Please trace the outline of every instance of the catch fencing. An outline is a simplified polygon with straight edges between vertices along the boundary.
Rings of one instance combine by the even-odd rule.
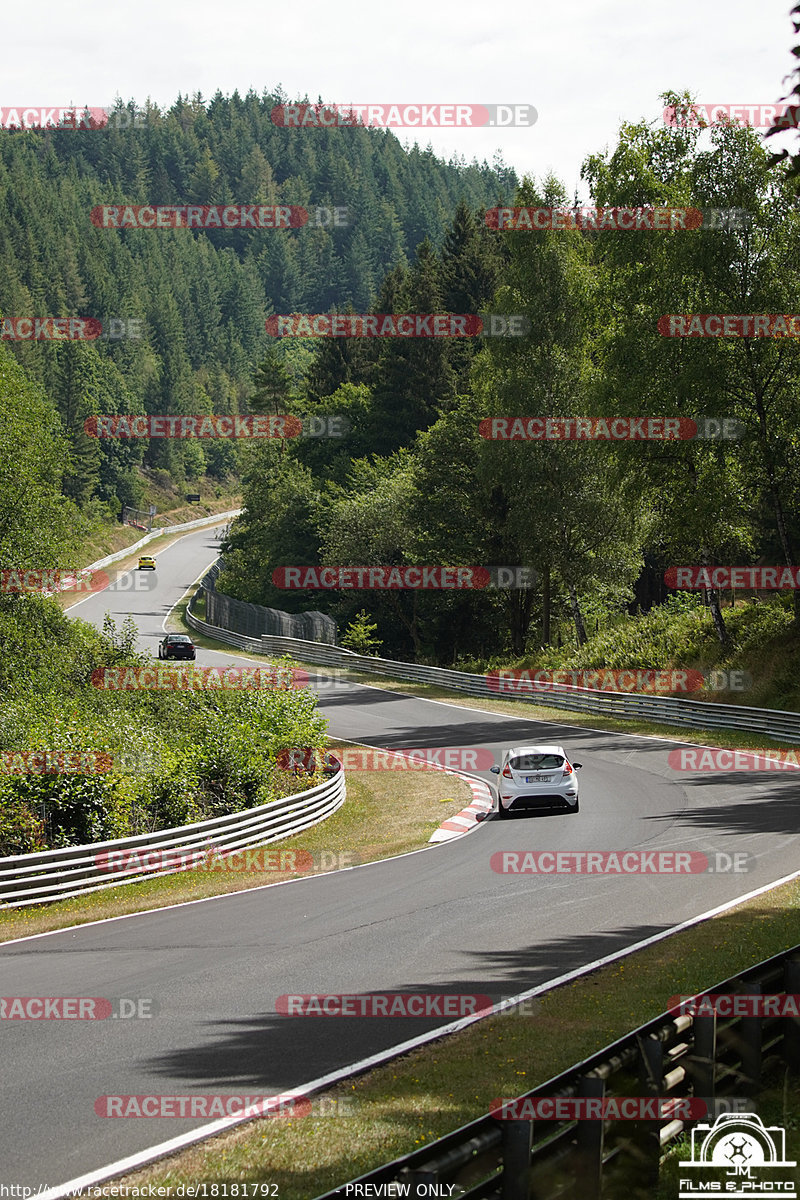
[[[663,1158],[677,1138],[698,1123],[666,1118],[651,1121],[599,1120],[504,1120],[488,1114],[431,1143],[320,1196],[317,1200],[373,1195],[451,1195],[470,1200],[614,1200],[655,1194]],[[800,1018],[792,1016],[759,1017],[741,1016],[723,1020],[717,1015],[674,1015],[667,1012],[520,1098],[599,1099],[630,1096],[704,1100],[708,1115],[702,1121],[711,1124],[720,1112],[753,1112],[753,1097],[768,1078],[780,1078],[786,1070],[800,1074]],[[799,945],[709,989],[703,996],[734,993],[749,996],[800,993],[800,949]]]
[[[337,639],[337,626],[332,617],[317,611],[293,614],[256,604],[240,601],[216,590],[216,580],[223,565],[219,559],[205,575],[201,584],[201,594],[205,594],[206,620],[210,624],[246,637],[256,638],[264,634],[270,634],[334,645]]]
[[[16,908],[68,898],[174,873],[187,869],[179,862],[209,852],[221,856],[267,844],[299,832],[329,817],[344,803],[346,796],[345,772],[341,768],[329,778],[307,791],[278,799],[254,808],[179,827],[104,842],[0,858],[0,905]],[[156,859],[152,869],[141,869],[140,864],[128,870],[110,869],[109,862],[115,851],[123,851],[131,857]]]

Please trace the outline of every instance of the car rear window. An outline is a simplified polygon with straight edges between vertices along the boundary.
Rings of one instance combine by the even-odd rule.
[[[513,770],[520,771],[552,770],[560,768],[564,764],[564,759],[560,754],[536,754],[519,756],[511,760],[510,764]]]

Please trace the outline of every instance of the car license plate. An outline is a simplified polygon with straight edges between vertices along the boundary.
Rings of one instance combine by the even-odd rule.
[[[526,777],[526,783],[540,783],[550,782],[553,777],[549,775],[547,776],[530,776]]]

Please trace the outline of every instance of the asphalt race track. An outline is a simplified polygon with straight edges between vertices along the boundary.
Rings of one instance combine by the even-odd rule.
[[[450,992],[509,997],[798,870],[800,792],[792,772],[719,776],[673,772],[666,759],[673,742],[495,715],[341,682],[335,688],[320,687],[320,702],[334,736],[385,747],[488,747],[496,755],[514,741],[558,741],[582,764],[580,814],[494,816],[464,838],[390,861],[0,946],[0,995],[151,998],[157,1013],[151,1020],[0,1021],[0,1182],[53,1187],[207,1122],[183,1119],[107,1119],[95,1115],[94,1102],[100,1095],[283,1091],[444,1023],[443,1018],[306,1018],[277,1015],[276,998],[284,993]],[[489,857],[498,850],[625,850],[631,848],[749,854],[747,874],[514,876],[493,873]],[[131,611],[140,629],[140,645],[155,654],[167,612],[217,555],[216,530],[189,534],[157,556],[158,570],[136,592],[128,581],[79,603],[71,613],[99,625],[108,610],[118,621]],[[200,649],[198,665],[236,662],[229,654]]]

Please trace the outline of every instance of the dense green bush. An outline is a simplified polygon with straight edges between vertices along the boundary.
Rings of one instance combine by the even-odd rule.
[[[590,635],[584,647],[549,647],[513,660],[507,655],[498,654],[486,660],[463,655],[455,665],[458,670],[481,674],[491,670],[526,669],[559,670],[647,668],[661,670],[676,668],[712,669],[720,667],[743,668],[755,675],[764,654],[779,651],[789,635],[793,617],[791,596],[738,604],[735,609],[722,610],[731,641],[725,651],[720,644],[709,613],[698,595],[679,593],[647,613],[634,616],[619,614],[600,634]],[[793,659],[789,655],[785,668],[787,686],[796,681]],[[776,666],[776,681],[780,672]]]
[[[92,671],[106,665],[142,665],[150,660],[135,652],[135,629],[127,622],[119,631],[108,618],[102,634],[82,622],[65,619],[55,603],[35,596],[12,600],[0,597],[0,802],[0,856],[111,839],[193,821],[255,806],[298,790],[298,782],[274,765],[279,750],[293,746],[323,746],[327,722],[317,714],[315,694],[288,686],[288,665],[278,666],[279,686],[268,690],[218,691],[104,691],[91,685]],[[84,754],[93,770],[47,771],[48,762],[39,760],[35,770],[27,769],[21,755],[46,750],[59,755]]]

